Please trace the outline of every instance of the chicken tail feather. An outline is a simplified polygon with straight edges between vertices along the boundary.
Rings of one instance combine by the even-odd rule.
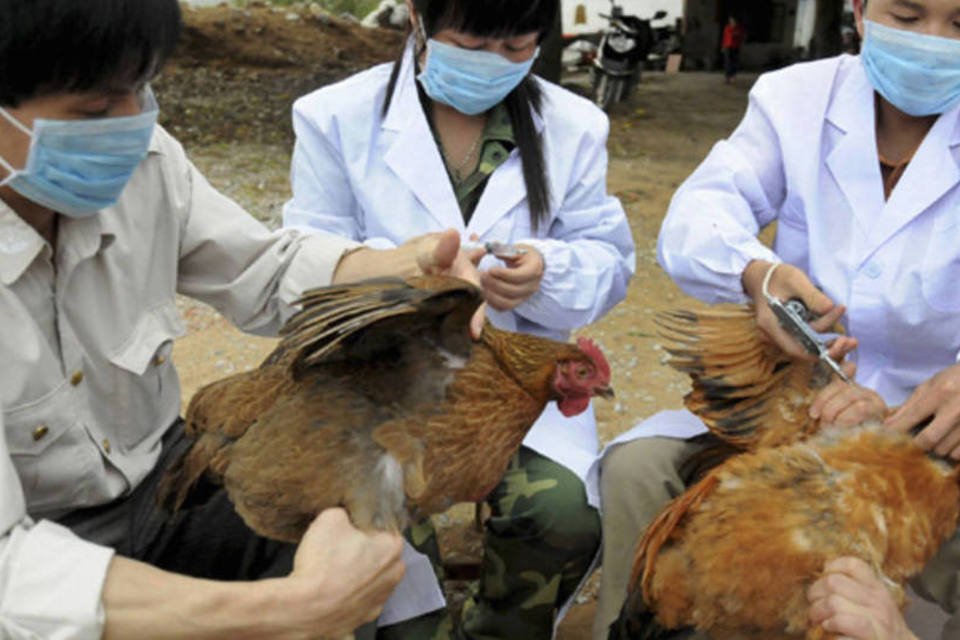
[[[741,453],[743,449],[717,438],[712,432],[697,437],[692,440],[708,443],[706,447],[683,460],[678,469],[680,477],[687,479],[687,484],[692,484],[706,476],[711,470],[719,466],[732,457]]]
[[[192,443],[189,449],[174,462],[164,475],[158,486],[156,502],[170,513],[175,513],[184,506],[189,495],[191,504],[198,504],[207,500],[219,487],[212,483],[204,483],[200,482],[215,460],[226,440],[207,434]]]
[[[744,305],[739,307],[659,313],[656,318],[671,367],[690,376],[693,390],[684,398],[685,406],[702,420],[717,437],[742,450],[752,450],[759,446],[768,446],[795,441],[817,430],[819,424],[810,418],[806,410],[818,387],[826,383],[829,377],[815,376],[816,368],[812,363],[793,358],[767,339],[757,325],[753,307]]]
[[[631,580],[632,590],[642,592],[644,600],[651,600],[650,587],[653,579],[656,561],[662,548],[666,545],[685,516],[691,510],[696,509],[705,498],[712,493],[719,482],[718,475],[711,473],[665,507],[647,529],[636,550]]]

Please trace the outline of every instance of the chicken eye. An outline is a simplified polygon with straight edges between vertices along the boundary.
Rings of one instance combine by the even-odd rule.
[[[586,378],[589,374],[589,369],[585,366],[579,366],[576,370],[576,374],[577,378],[582,379]]]

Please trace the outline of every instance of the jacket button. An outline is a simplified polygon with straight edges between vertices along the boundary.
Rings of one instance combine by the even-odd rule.
[[[110,439],[105,438],[102,443],[103,448],[106,453],[109,454],[111,453],[111,444],[109,440]]]
[[[881,275],[883,270],[880,264],[873,262],[869,262],[864,268],[863,273],[868,277],[872,279],[876,279]]]
[[[70,379],[71,385],[76,386],[80,384],[84,377],[84,373],[80,370],[76,370],[72,375]]]
[[[154,359],[154,363],[156,366],[160,366],[164,364],[166,361],[166,357],[163,355],[157,354]]]
[[[32,433],[32,437],[34,441],[39,441],[45,437],[49,433],[49,428],[45,425],[41,424],[34,429]]]

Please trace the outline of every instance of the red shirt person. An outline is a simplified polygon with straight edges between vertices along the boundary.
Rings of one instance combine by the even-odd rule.
[[[721,49],[724,55],[725,78],[728,83],[732,82],[739,68],[740,56],[740,50],[745,39],[746,35],[746,30],[734,16],[730,16],[727,23],[724,28],[722,36]]]

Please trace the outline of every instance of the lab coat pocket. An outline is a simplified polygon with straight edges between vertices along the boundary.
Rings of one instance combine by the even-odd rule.
[[[924,253],[921,270],[921,285],[924,298],[930,306],[939,311],[951,313],[960,312],[960,219],[956,216],[942,216],[933,221],[930,244]]]
[[[175,304],[172,300],[147,310],[138,319],[121,345],[110,355],[109,360],[117,368],[115,377],[118,390],[116,397],[116,423],[124,426],[122,433],[124,446],[133,447],[153,432],[154,426],[149,408],[164,406],[171,401],[179,403],[179,387],[171,359],[174,340],[186,333]]]
[[[86,436],[79,421],[77,408],[72,405],[73,389],[68,380],[63,380],[59,385],[40,397],[4,410],[4,418],[6,437],[11,458],[19,476],[30,510],[40,510],[62,503],[78,488],[70,479],[76,475],[76,470],[83,467],[82,444],[86,444]]]

